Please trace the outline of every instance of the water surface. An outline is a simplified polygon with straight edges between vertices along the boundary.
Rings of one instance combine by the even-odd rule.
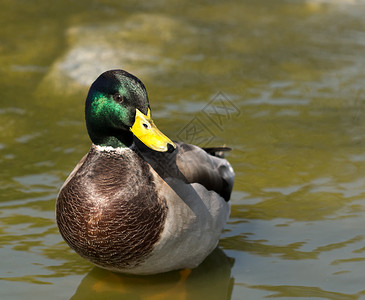
[[[291,299],[298,297],[314,299],[365,299],[365,201],[365,109],[365,35],[364,2],[360,1],[203,1],[164,2],[98,1],[79,1],[75,3],[39,0],[35,2],[2,1],[0,43],[0,299],[7,299],[74,299],[250,299],[274,298]],[[59,235],[54,216],[55,200],[59,189],[69,173],[91,145],[84,125],[83,106],[89,84],[103,71],[112,68],[123,68],[139,77],[147,87],[155,122],[171,139],[180,139],[203,146],[228,145],[234,149],[228,156],[237,174],[232,200],[232,213],[217,250],[198,268],[188,275],[177,272],[145,277],[117,275],[94,267],[70,250]]]

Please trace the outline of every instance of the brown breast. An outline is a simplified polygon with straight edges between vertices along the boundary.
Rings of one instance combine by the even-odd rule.
[[[132,268],[142,263],[149,255],[158,241],[162,232],[167,211],[166,201],[157,197],[154,183],[150,171],[150,166],[131,150],[127,149],[121,153],[101,152],[92,148],[84,162],[73,176],[60,192],[56,206],[58,227],[65,241],[81,256],[102,267],[107,268],[119,269]]]

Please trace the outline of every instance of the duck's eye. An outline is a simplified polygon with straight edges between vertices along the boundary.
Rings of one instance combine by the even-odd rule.
[[[121,103],[123,101],[123,97],[118,93],[117,93],[113,95],[113,98],[116,102]]]

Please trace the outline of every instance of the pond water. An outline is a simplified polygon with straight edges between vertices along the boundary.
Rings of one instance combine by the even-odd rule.
[[[365,299],[365,34],[365,1],[266,0],[246,1],[154,1],[144,2],[108,0],[71,2],[65,1],[12,1],[2,0],[0,15],[0,299],[60,299],[261,299],[265,298],[292,299],[298,297],[314,299]],[[59,189],[69,173],[91,145],[84,124],[83,107],[89,85],[103,70],[120,67],[138,76],[146,84],[155,122],[166,135],[202,146],[227,145],[234,148],[228,157],[236,172],[231,215],[217,250],[185,279],[177,272],[145,277],[119,275],[96,268],[70,250],[59,235],[54,216],[55,200]]]

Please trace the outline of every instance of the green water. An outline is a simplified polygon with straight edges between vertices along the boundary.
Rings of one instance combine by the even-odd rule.
[[[0,299],[54,299],[261,299],[268,297],[283,299],[365,299],[365,32],[365,3],[361,1],[283,1],[172,1],[168,3],[161,1],[139,2],[110,0],[88,1],[2,1],[0,8]],[[228,145],[234,149],[228,156],[237,174],[232,199],[232,213],[217,250],[184,280],[178,272],[146,277],[132,277],[114,274],[94,267],[71,251],[61,238],[55,225],[54,208],[58,190],[72,169],[90,146],[84,123],[83,108],[88,86],[103,70],[121,67],[138,76],[147,86],[154,119],[159,128],[172,139],[181,139],[201,145]]]

